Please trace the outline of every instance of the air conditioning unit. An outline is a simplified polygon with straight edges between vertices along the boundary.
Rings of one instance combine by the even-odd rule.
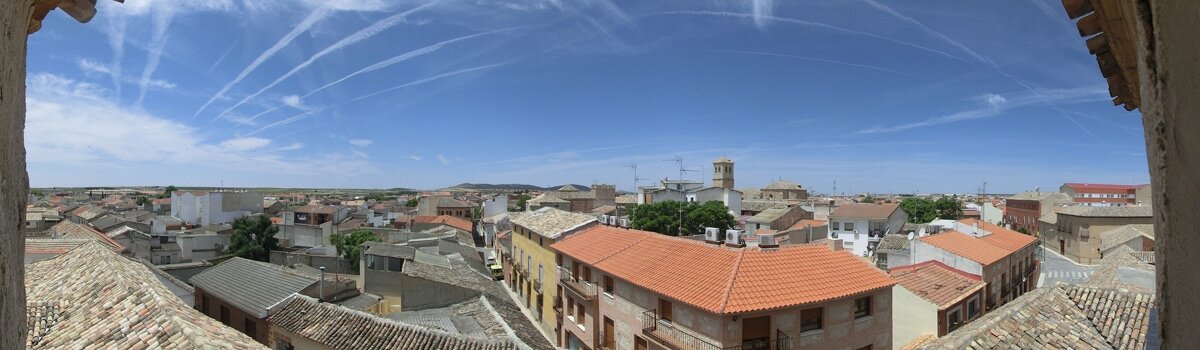
[[[629,220],[625,218],[622,218],[618,220],[619,224],[620,227],[625,228],[629,228]]]
[[[613,226],[617,226],[617,217],[615,216],[608,216],[608,225]]]
[[[761,248],[765,248],[778,247],[778,245],[775,240],[775,237],[771,236],[764,235],[762,236],[758,236],[759,241],[757,245]]]
[[[744,244],[742,235],[742,231],[738,230],[726,230],[726,237],[725,244],[732,246],[743,246]]]
[[[605,214],[600,216],[600,223],[604,225],[608,225],[610,215]]]
[[[705,227],[705,241],[712,243],[719,243],[720,241],[718,238],[720,234],[720,229],[713,227]]]

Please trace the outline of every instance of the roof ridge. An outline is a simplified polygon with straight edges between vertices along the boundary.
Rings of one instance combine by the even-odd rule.
[[[745,254],[745,250],[739,250],[737,253],[737,257],[734,262],[733,268],[731,269],[730,276],[725,289],[726,291],[724,296],[722,297],[721,304],[718,309],[721,313],[725,313],[730,296],[732,293],[732,288],[738,274],[742,260]]]

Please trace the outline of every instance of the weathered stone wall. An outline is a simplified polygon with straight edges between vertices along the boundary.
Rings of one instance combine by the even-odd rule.
[[[23,237],[24,215],[28,189],[24,146],[26,59],[26,34],[34,1],[29,0],[0,1],[0,349],[19,349],[25,347],[26,331],[26,320],[23,260],[24,256],[24,241]]]

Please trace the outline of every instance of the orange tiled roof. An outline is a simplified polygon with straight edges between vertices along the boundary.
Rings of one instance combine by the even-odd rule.
[[[608,226],[594,226],[551,246],[564,254],[624,280],[670,298],[717,314],[732,314],[795,306],[839,298],[890,287],[896,283],[890,277],[847,252],[831,250],[821,245],[792,245],[769,251],[754,249],[729,249],[699,241],[677,238],[646,231],[622,229]]]
[[[978,223],[979,227],[991,233],[992,234],[982,237],[981,239],[991,244],[1009,251],[1014,252],[1034,243],[1037,239],[1035,237],[1007,229],[1001,226],[995,225],[982,220],[972,219],[964,219],[959,222],[968,225],[974,225]]]
[[[816,227],[826,226],[828,224],[827,221],[810,219],[805,219],[799,221],[792,225],[789,229],[793,230],[804,229],[809,226]]]
[[[964,233],[952,230],[937,234],[930,235],[919,238],[920,241],[934,246],[984,265],[989,265],[1009,255],[1011,252],[994,245],[987,242]]]
[[[463,218],[449,215],[440,215],[436,216],[426,215],[424,216],[413,216],[411,220],[415,223],[432,224],[441,224],[465,231],[470,232],[472,231],[473,225],[471,221]]]
[[[89,226],[73,222],[68,220],[64,220],[50,228],[49,231],[63,238],[74,239],[87,239],[96,241],[108,247],[118,253],[126,251],[126,247],[113,239]]]
[[[891,276],[902,286],[916,295],[937,305],[940,309],[944,309],[963,300],[984,287],[984,283],[980,276],[961,271],[948,266],[938,261],[932,260],[913,265],[895,267],[891,269]]]

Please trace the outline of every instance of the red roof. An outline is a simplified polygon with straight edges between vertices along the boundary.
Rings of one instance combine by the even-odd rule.
[[[1097,190],[1135,190],[1140,187],[1145,185],[1131,185],[1109,184],[1099,184],[1077,183],[1067,183],[1066,186],[1078,190],[1088,189]]]
[[[447,215],[434,216],[426,215],[424,216],[413,216],[411,220],[415,223],[434,224],[442,224],[456,228],[467,232],[471,232],[473,227],[472,221],[459,217]]]
[[[891,287],[896,283],[884,273],[845,251],[833,251],[822,245],[800,245],[784,246],[774,250],[744,249],[731,249],[698,241],[667,236],[651,232],[603,226],[594,226],[552,245],[559,252],[614,276],[672,299],[718,314],[744,313],[821,302]]]
[[[901,286],[915,294],[935,304],[942,310],[963,300],[984,287],[984,283],[980,276],[961,271],[934,260],[917,264],[891,268],[891,275]]]
[[[968,225],[979,224],[980,228],[991,233],[980,238],[954,230],[922,237],[918,240],[984,265],[990,265],[1033,243],[1036,238],[978,220],[972,219],[966,219],[959,222]]]
[[[819,227],[828,225],[827,221],[809,219],[805,219],[799,221],[792,225],[789,229],[793,230],[804,229],[810,226],[813,227]]]

